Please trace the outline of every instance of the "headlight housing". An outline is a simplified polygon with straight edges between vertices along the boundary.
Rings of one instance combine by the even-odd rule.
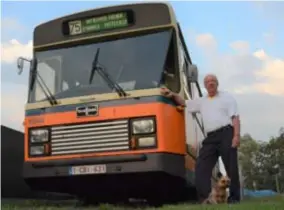
[[[33,143],[40,143],[47,142],[49,139],[49,130],[47,129],[34,129],[30,131],[30,142]]]
[[[133,134],[142,134],[153,133],[155,130],[154,119],[150,118],[150,119],[148,118],[146,119],[136,119],[132,121],[132,130]]]
[[[39,155],[43,155],[45,153],[45,149],[44,145],[39,145],[41,146],[31,146],[30,149],[30,155],[34,156]]]
[[[156,145],[156,141],[155,137],[151,136],[153,137],[142,137],[138,138],[138,146],[141,147],[152,147]]]

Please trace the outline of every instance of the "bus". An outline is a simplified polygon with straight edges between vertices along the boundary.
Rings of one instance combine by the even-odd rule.
[[[131,198],[143,198],[149,201],[162,202],[196,198],[194,179],[194,170],[196,158],[204,135],[202,122],[199,115],[188,115],[185,110],[160,94],[160,87],[165,86],[188,100],[202,96],[198,80],[197,66],[192,63],[179,23],[170,4],[157,2],[120,5],[98,8],[69,15],[35,26],[33,37],[33,59],[18,57],[19,74],[23,71],[24,61],[30,62],[28,93],[28,98],[25,108],[25,117],[24,124],[25,130],[23,175],[26,182],[33,190],[49,192],[67,193],[87,202],[116,202]]]

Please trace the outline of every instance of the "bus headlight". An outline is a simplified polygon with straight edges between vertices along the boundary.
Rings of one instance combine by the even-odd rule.
[[[138,138],[138,146],[141,147],[151,147],[155,146],[156,142],[155,137],[140,137],[142,138]]]
[[[48,138],[49,134],[48,129],[34,129],[30,131],[30,142],[32,143],[36,143],[47,142],[48,140]]]
[[[154,131],[154,120],[152,119],[144,119],[140,120],[136,120],[132,121],[132,130],[133,134],[138,134],[153,133]]]
[[[30,155],[34,155],[32,156],[39,155],[43,155],[45,151],[44,145],[40,145],[42,146],[31,146],[30,149]]]

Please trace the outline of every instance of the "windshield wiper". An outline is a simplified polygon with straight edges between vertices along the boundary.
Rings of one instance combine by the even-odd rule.
[[[100,48],[98,48],[95,55],[92,65],[91,74],[90,73],[89,84],[93,83],[92,82],[95,71],[97,71],[100,75],[107,83],[110,88],[115,90],[121,98],[122,95],[123,96],[127,96],[127,94],[120,85],[115,82],[110,76],[107,72],[105,68],[103,67],[98,66],[98,59],[100,51]]]
[[[57,101],[49,89],[40,75],[38,74],[37,69],[37,60],[36,58],[32,61],[31,66],[31,74],[30,87],[30,91],[32,91],[36,80],[42,90],[45,96],[51,105],[55,105],[59,103]],[[45,86],[45,90],[44,88]]]

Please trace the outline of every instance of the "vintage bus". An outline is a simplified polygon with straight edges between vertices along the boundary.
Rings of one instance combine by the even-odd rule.
[[[24,60],[30,61],[30,72],[27,103],[25,109],[25,138],[23,175],[29,186],[35,190],[50,192],[69,193],[87,201],[118,201],[130,198],[144,198],[150,201],[168,201],[195,198],[194,181],[194,166],[200,143],[204,136],[200,115],[187,115],[185,111],[160,94],[160,87],[165,86],[187,99],[200,97],[201,93],[197,78],[197,69],[190,59],[182,32],[170,4],[160,3],[142,3],[112,6],[85,11],[55,19],[37,26],[34,30],[33,58],[30,60],[20,57],[18,61],[19,74],[23,69]]]

